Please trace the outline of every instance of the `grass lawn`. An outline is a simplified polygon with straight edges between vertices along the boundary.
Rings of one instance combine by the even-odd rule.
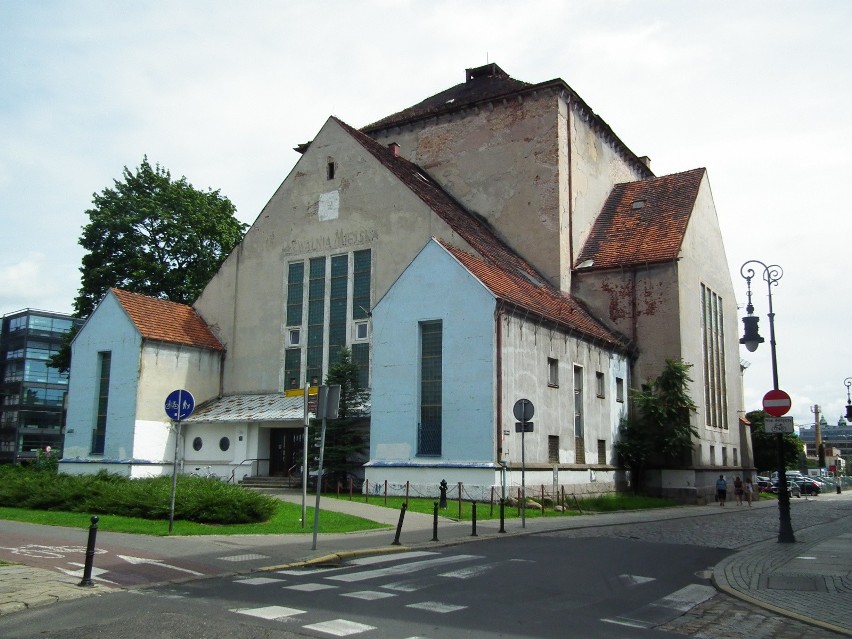
[[[282,502],[275,513],[267,522],[247,524],[225,525],[212,525],[178,520],[174,520],[173,535],[286,534],[313,534],[313,508],[307,508],[306,525],[301,527],[301,506]],[[0,507],[0,519],[48,525],[87,528],[91,525],[90,516],[86,514]],[[168,536],[168,520],[150,520],[125,516],[99,515],[98,530],[158,536]],[[365,519],[323,510],[319,518],[319,533],[340,533],[387,528],[386,525]]]

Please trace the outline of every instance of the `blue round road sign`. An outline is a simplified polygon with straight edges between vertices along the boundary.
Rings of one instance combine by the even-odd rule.
[[[194,399],[190,391],[179,389],[171,392],[166,399],[165,404],[165,411],[169,418],[175,421],[181,421],[191,415],[194,409]]]

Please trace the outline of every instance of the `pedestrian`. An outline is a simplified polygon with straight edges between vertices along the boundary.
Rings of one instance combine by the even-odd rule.
[[[744,489],[747,502],[749,507],[751,507],[753,498],[754,488],[753,483],[751,478],[746,478],[745,485]]]
[[[743,504],[743,496],[744,492],[743,483],[742,479],[738,476],[736,476],[734,481],[735,495],[736,502],[739,507]]]
[[[717,501],[719,501],[721,507],[725,506],[727,487],[727,483],[723,475],[720,474],[719,478],[716,482],[716,489]]]

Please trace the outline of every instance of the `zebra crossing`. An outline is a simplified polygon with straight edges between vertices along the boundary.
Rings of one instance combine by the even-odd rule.
[[[427,571],[437,571],[435,579],[469,579],[483,576],[497,567],[498,562],[455,567],[461,564],[476,562],[484,558],[474,554],[446,555],[429,551],[411,551],[389,555],[380,555],[355,559],[343,567],[280,570],[261,577],[236,578],[233,583],[241,586],[262,587],[279,586],[286,591],[307,593],[333,590],[339,596],[364,602],[382,601],[414,593],[434,585],[434,580],[418,578]],[[230,612],[268,620],[292,622],[304,617],[305,623],[298,622],[302,630],[315,633],[319,636],[345,637],[362,635],[378,628],[353,619],[335,618],[317,620],[312,610],[280,605],[271,605],[251,608],[232,608]],[[407,603],[401,607],[439,615],[448,615],[465,610],[468,606],[460,603],[425,598]],[[403,639],[428,639],[420,635],[412,636]]]
[[[280,588],[280,600],[288,605],[264,605],[228,608],[229,613],[297,625],[304,634],[325,637],[393,636],[371,624],[387,616],[379,606],[396,603],[394,610],[397,629],[401,610],[422,613],[418,621],[409,623],[409,631],[422,626],[422,614],[435,617],[435,622],[425,625],[436,632],[439,625],[452,625],[452,617],[474,606],[472,613],[478,613],[477,598],[464,594],[476,592],[477,586],[455,592],[448,586],[459,581],[483,578],[507,563],[522,561],[534,564],[533,560],[503,559],[492,562],[477,554],[444,554],[433,551],[411,551],[355,559],[342,566],[297,568],[275,571],[262,576],[235,577],[232,582],[236,588]],[[624,613],[600,618],[601,622],[635,628],[652,628],[687,611],[716,594],[711,586],[694,584]],[[620,573],[610,578],[612,586],[628,590],[640,588],[657,580],[652,577]],[[318,601],[309,597],[315,593],[341,598],[338,610],[344,610],[344,615],[334,612],[335,606],[324,598],[322,607],[309,605]],[[426,635],[412,634],[399,639],[430,639]],[[265,601],[275,600],[279,595],[266,592]]]

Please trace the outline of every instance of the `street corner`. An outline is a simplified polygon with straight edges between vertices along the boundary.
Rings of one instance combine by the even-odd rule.
[[[18,564],[0,565],[0,616],[37,607],[84,597],[109,593],[114,589],[101,585],[81,586],[79,580],[73,576],[45,569]]]

